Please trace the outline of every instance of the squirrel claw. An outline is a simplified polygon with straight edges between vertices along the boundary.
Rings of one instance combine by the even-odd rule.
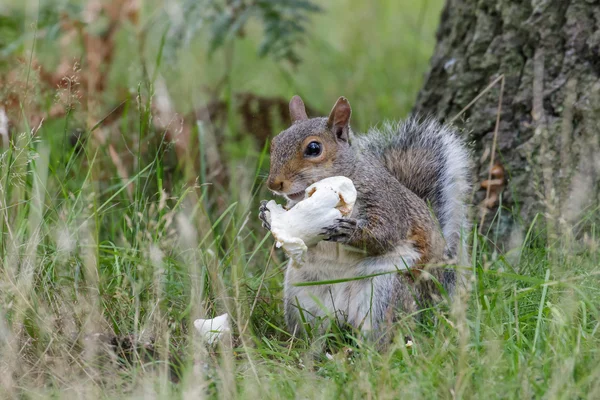
[[[322,240],[325,240],[323,241],[336,242],[340,242],[342,243],[347,241],[348,239],[348,235],[343,234],[341,235],[336,235],[330,236]]]
[[[324,228],[321,235],[328,237],[324,241],[341,242],[348,242],[352,237],[356,231],[359,227],[359,221],[355,219],[347,218],[340,218],[342,219],[337,219],[335,224],[331,226]]]
[[[269,223],[263,221],[263,223],[261,224],[263,228],[270,231],[271,229],[271,227]]]
[[[267,212],[268,213],[270,212],[266,206],[268,201],[264,200],[263,199],[260,203],[259,212],[258,218],[262,221],[262,227],[270,231],[271,230],[271,226],[268,220]]]
[[[340,227],[347,229],[356,229],[358,226],[358,220],[354,219],[346,218],[336,219]]]

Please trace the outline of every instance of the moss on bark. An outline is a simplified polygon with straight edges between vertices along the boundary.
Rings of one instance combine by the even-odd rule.
[[[573,224],[585,220],[578,228],[593,223],[599,202],[600,158],[599,138],[600,132],[600,2],[591,0],[535,0],[531,1],[487,0],[448,0],[442,13],[440,26],[437,33],[437,44],[426,79],[413,111],[422,114],[430,114],[443,121],[449,121],[501,74],[505,75],[505,81],[497,144],[496,158],[506,170],[506,186],[502,195],[502,210],[499,214],[497,205],[487,212],[484,225],[484,232],[490,227],[500,243],[505,243],[512,237],[518,239],[537,213],[547,217],[546,226],[551,236],[571,229]],[[500,89],[499,83],[486,93],[455,122],[474,145],[474,187],[478,189],[487,178]],[[479,206],[487,196],[484,190],[475,190],[473,202]],[[481,208],[477,206],[474,218],[478,223]]]

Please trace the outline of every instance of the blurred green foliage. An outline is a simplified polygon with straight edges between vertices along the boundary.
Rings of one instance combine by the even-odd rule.
[[[433,50],[434,34],[443,0],[365,2],[354,0],[333,0],[322,4],[306,1],[186,1],[160,2],[154,0],[142,3],[139,28],[125,25],[119,35],[114,64],[110,73],[112,90],[123,85],[133,90],[141,78],[141,64],[135,61],[142,55],[148,60],[155,60],[159,52],[163,52],[164,61],[160,68],[164,74],[178,110],[182,113],[203,105],[216,92],[250,92],[258,95],[290,97],[295,94],[301,94],[308,103],[325,114],[340,95],[346,96],[353,106],[356,127],[362,130],[384,119],[397,119],[406,115],[410,109],[427,68],[428,59]],[[39,4],[7,0],[0,8],[1,25],[0,56],[17,55],[31,48],[35,32],[37,44],[36,56],[49,67],[58,63],[65,50],[58,46],[59,16],[63,13],[74,19],[82,19],[81,11],[88,2],[57,0],[41,0]],[[69,56],[77,60],[81,55],[75,42]],[[96,20],[90,27],[101,28]],[[106,100],[115,94],[108,90]],[[167,42],[161,48],[163,37]],[[144,47],[139,46],[144,37]],[[217,85],[225,80],[227,85]]]

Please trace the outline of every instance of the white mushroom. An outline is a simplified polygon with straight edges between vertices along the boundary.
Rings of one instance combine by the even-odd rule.
[[[194,321],[194,326],[196,329],[209,345],[212,345],[222,338],[226,333],[230,333],[231,331],[229,319],[229,315],[226,313],[211,319],[198,319]]]
[[[314,245],[323,239],[322,230],[326,227],[334,224],[337,219],[351,215],[357,196],[357,192],[351,180],[345,177],[339,176],[324,179],[308,187],[305,192],[305,198],[288,211],[273,201],[266,203],[270,214],[271,231],[276,241],[276,246],[281,247],[294,262],[294,266],[299,267],[304,263],[308,246]]]

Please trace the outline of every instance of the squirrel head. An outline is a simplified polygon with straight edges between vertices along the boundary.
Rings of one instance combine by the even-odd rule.
[[[351,137],[350,122],[351,110],[350,105],[346,98],[340,97],[335,104],[329,116],[325,118],[308,118],[303,101],[299,96],[294,96],[291,100],[289,106],[292,125],[274,138],[271,143],[271,160],[269,176],[267,182],[268,188],[276,194],[287,197],[291,205],[303,199],[305,189],[312,184],[328,177],[348,174],[347,170],[352,164]]]

